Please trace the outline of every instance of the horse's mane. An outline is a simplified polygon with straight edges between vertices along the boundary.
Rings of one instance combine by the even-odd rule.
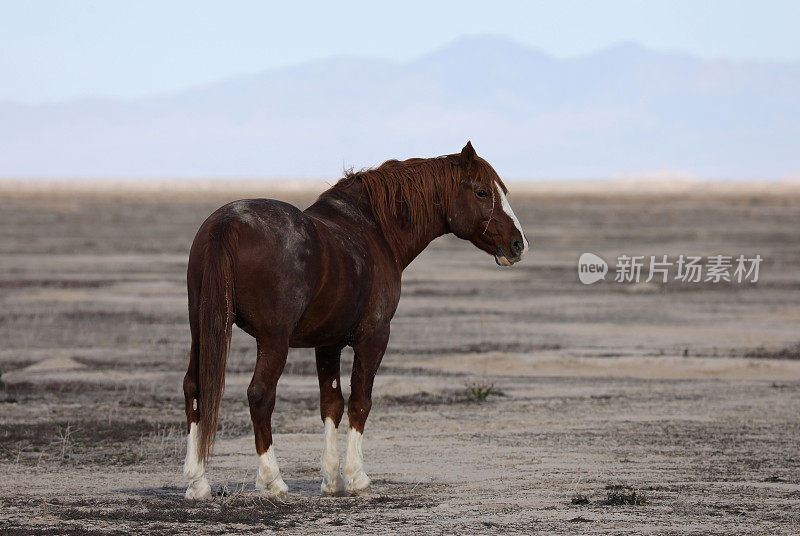
[[[411,231],[416,233],[425,222],[433,220],[452,204],[462,177],[462,163],[458,154],[429,158],[414,158],[402,161],[396,160],[389,160],[377,167],[357,171],[347,170],[344,177],[332,188],[346,187],[356,181],[361,183],[369,199],[373,214],[387,235],[392,233],[392,221],[398,218],[408,223]],[[504,192],[508,191],[489,164],[484,160],[476,156],[474,161],[478,180],[488,186],[496,180]]]

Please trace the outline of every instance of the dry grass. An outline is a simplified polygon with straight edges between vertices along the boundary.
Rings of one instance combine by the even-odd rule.
[[[649,504],[648,496],[642,490],[633,488],[626,485],[621,485],[615,484],[606,486],[606,497],[598,503],[605,506],[641,506]]]
[[[473,381],[465,384],[464,394],[468,402],[484,403],[491,396],[504,396],[504,394],[501,390],[497,388],[493,382],[481,381]]]

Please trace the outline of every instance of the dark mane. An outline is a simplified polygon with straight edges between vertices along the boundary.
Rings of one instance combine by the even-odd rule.
[[[377,167],[356,171],[346,171],[344,177],[333,186],[332,190],[348,186],[357,181],[361,183],[369,199],[373,214],[378,221],[387,236],[393,234],[393,221],[407,222],[408,226],[412,232],[417,232],[424,223],[442,215],[452,203],[463,175],[463,170],[459,155],[455,154],[426,159],[414,158],[402,161],[396,160],[389,160]],[[487,185],[496,180],[505,193],[506,187],[489,164],[477,156],[474,163],[476,175],[479,181]]]

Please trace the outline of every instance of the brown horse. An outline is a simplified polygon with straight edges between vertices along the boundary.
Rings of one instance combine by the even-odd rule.
[[[189,365],[184,384],[188,437],[184,473],[190,484],[186,492],[187,499],[202,499],[211,496],[205,472],[215,435],[219,405],[223,394],[225,366],[233,322],[257,340],[257,358],[253,377],[247,391],[258,459],[256,487],[271,496],[284,498],[289,490],[281,477],[274,451],[271,424],[277,385],[291,347],[315,347],[325,441],[322,457],[322,491],[327,494],[352,493],[368,488],[370,480],[363,469],[362,436],[370,410],[373,380],[387,346],[391,320],[399,303],[402,271],[433,239],[450,232],[494,256],[498,265],[509,266],[521,259],[529,246],[505,195],[508,191],[492,167],[476,154],[469,141],[461,153],[428,159],[389,160],[376,169],[347,174],[304,212],[282,201],[262,199],[236,201],[219,208],[201,226],[192,245],[188,267],[188,301],[192,340]],[[349,426],[346,457],[340,473],[336,445],[337,429],[344,411],[340,377],[340,352],[348,344],[354,351],[348,412]]]

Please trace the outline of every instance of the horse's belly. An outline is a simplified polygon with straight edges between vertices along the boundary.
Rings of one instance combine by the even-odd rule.
[[[339,307],[335,304],[325,304],[321,301],[317,303],[312,303],[305,312],[293,330],[290,340],[290,347],[316,347],[340,344],[345,345],[350,344],[354,328],[358,321],[360,307],[354,305]]]

